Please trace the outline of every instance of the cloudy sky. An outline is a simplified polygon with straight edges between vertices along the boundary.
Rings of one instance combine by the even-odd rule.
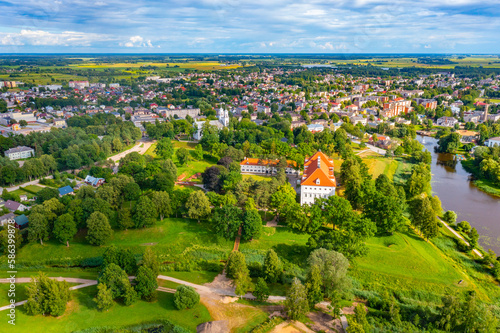
[[[0,53],[65,52],[184,53],[206,52],[215,53],[458,53],[500,53],[500,5],[498,0],[397,0],[391,1],[369,0],[240,0],[81,0],[0,0]]]

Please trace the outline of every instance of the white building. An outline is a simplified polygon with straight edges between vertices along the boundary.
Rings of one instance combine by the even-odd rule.
[[[280,160],[261,160],[257,158],[245,158],[240,164],[240,169],[242,173],[265,174],[275,174],[278,170],[277,165]],[[296,163],[293,161],[287,160],[287,166],[285,169],[285,174],[293,174],[298,175],[299,171],[295,167]]]
[[[303,205],[308,204],[313,205],[316,199],[317,198],[326,198],[335,195],[336,181],[334,174],[334,164],[332,159],[331,159],[320,151],[319,151],[311,157],[305,159],[304,168],[304,172],[301,181],[301,187],[300,204]]]
[[[217,116],[218,120],[213,120],[208,122],[209,125],[215,126],[220,130],[221,130],[225,127],[229,127],[229,122],[230,120],[228,111],[223,109],[221,107],[217,113]],[[198,122],[194,122],[195,132],[192,137],[196,140],[200,140],[202,138],[203,134],[203,125],[207,122],[205,121],[196,121]]]
[[[500,146],[500,137],[493,137],[488,139],[484,142],[485,146],[489,147]]]
[[[440,117],[442,118],[438,118],[436,123],[437,125],[438,126],[453,127],[457,124],[459,123],[457,119],[452,117]]]
[[[5,156],[12,160],[27,158],[34,156],[35,154],[34,150],[32,148],[24,146],[20,146],[18,147],[12,148],[4,152]]]

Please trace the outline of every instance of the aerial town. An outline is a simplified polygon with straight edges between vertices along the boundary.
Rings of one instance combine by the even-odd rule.
[[[0,58],[0,187],[0,245],[5,271],[0,280],[5,294],[0,309],[9,316],[2,331],[78,332],[281,332],[497,332],[500,313],[498,284],[500,280],[498,205],[500,195],[500,67],[439,68],[425,67],[425,62],[458,62],[464,59],[434,57],[396,60],[423,63],[420,69],[390,66],[391,59],[368,58],[383,65],[355,65],[340,59],[275,57],[270,64],[268,59],[208,56],[205,60],[158,56],[154,65],[136,55],[111,60],[97,55],[89,63],[56,55],[52,61],[68,61],[55,72],[44,64],[45,59]],[[97,74],[91,68],[101,67],[110,71]]]

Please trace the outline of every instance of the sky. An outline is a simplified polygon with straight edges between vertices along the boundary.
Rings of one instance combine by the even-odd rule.
[[[390,1],[368,0],[205,0],[199,1],[181,0],[0,0],[0,53],[337,53],[449,53],[500,54],[500,0],[398,0]]]

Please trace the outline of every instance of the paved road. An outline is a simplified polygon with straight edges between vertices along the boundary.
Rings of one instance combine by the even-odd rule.
[[[38,179],[18,185],[10,187],[5,188],[9,192],[15,191],[21,187],[24,187],[30,185],[37,185],[41,187],[46,187],[45,185],[39,184],[40,179]],[[50,176],[44,177],[42,178],[52,179],[53,177],[51,174]],[[0,188],[0,192],[2,192],[4,188],[1,187]]]

